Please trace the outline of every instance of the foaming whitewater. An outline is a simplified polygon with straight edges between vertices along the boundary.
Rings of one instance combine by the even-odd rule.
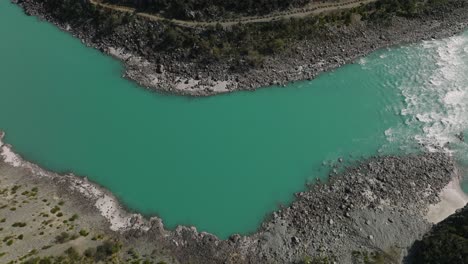
[[[453,155],[459,164],[461,174],[465,177],[464,188],[468,192],[468,183],[467,179],[468,171],[468,144],[463,141],[463,137],[468,137],[468,33],[441,40],[433,40],[410,46],[401,48],[401,53],[393,58],[393,62],[386,65],[387,72],[396,76],[403,76],[400,81],[389,85],[400,90],[403,97],[403,107],[400,112],[404,122],[398,127],[389,128],[385,133],[390,144],[396,144],[402,147],[415,148],[415,143],[429,151],[445,151]]]
[[[413,60],[416,56],[423,57],[423,60],[418,60],[415,65],[411,62],[400,68],[417,74],[406,77],[399,87],[404,97],[405,106],[401,113],[406,119],[406,127],[397,130],[403,140],[414,139],[430,151],[434,151],[442,149],[451,153],[462,151],[466,154],[466,144],[460,140],[460,134],[468,131],[468,34],[457,36],[442,40],[427,41],[420,45],[415,54],[405,53],[407,62]],[[395,130],[388,130],[389,140],[394,140]],[[415,71],[412,67],[417,67],[420,69]]]

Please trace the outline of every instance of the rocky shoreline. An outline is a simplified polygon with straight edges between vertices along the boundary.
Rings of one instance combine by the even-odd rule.
[[[333,263],[363,263],[363,259],[370,254],[379,254],[393,264],[402,261],[411,245],[431,228],[432,224],[427,219],[428,211],[441,201],[443,191],[460,177],[452,158],[444,153],[425,153],[420,155],[375,157],[350,167],[341,173],[331,176],[328,182],[310,185],[305,191],[296,194],[296,199],[292,204],[269,215],[256,232],[247,236],[233,235],[227,240],[221,240],[211,234],[197,231],[195,227],[178,227],[174,230],[165,230],[162,219],[155,217],[148,219],[126,210],[112,193],[85,178],[70,175],[61,175],[47,171],[17,155],[10,146],[2,142],[3,135],[0,131],[0,186],[9,188],[14,185],[38,186],[51,191],[84,217],[78,221],[123,242],[125,258],[130,250],[137,250],[140,255],[155,262],[176,263],[307,263],[307,259],[326,259]],[[41,4],[33,0],[21,0],[20,4],[28,14],[34,15],[51,22],[79,38],[86,44],[121,59],[125,64],[127,77],[152,90],[192,96],[206,96],[241,90],[252,90],[269,85],[283,85],[289,82],[313,78],[318,74],[350,62],[379,48],[426,39],[446,37],[464,30],[468,22],[468,6],[458,9],[449,14],[435,14],[434,17],[422,19],[393,18],[391,25],[382,30],[375,25],[360,23],[344,28],[330,28],[329,42],[322,43],[308,42],[299,43],[287,53],[267,60],[262,69],[254,69],[242,74],[228,72],[228,64],[210,65],[201,70],[170,58],[157,64],[121,47],[116,39],[126,39],[121,36],[108,42],[94,42],[92,34],[82,28],[60,23],[45,12]],[[28,254],[31,248],[15,248],[15,257]]]
[[[152,57],[158,54],[144,45],[138,44],[133,33],[140,28],[158,28],[158,23],[138,18],[134,24],[120,27],[111,35],[103,39],[95,37],[95,29],[89,26],[77,25],[61,22],[55,17],[47,12],[43,5],[39,1],[33,0],[11,0],[20,5],[28,15],[33,15],[50,22],[80,39],[87,45],[100,50],[121,60],[125,66],[125,77],[135,81],[148,89],[166,93],[193,96],[207,96],[243,90],[255,90],[262,87],[273,86],[284,86],[291,82],[303,80],[311,80],[319,74],[353,62],[357,59],[381,48],[436,38],[448,37],[459,33],[466,29],[468,24],[468,4],[462,0],[450,0],[455,3],[450,11],[444,10],[435,12],[425,17],[407,18],[394,16],[388,25],[384,25],[374,22],[358,21],[349,26],[329,26],[323,34],[327,37],[297,42],[286,51],[266,58],[261,66],[240,72],[232,70],[230,63],[222,61],[203,65],[181,60],[177,56],[163,55],[157,57],[158,62]]]
[[[9,175],[1,175],[1,183],[5,186],[5,179],[10,178],[18,184],[39,184],[57,192],[67,204],[75,204],[74,208],[84,215],[94,215],[92,226],[112,237],[117,237],[128,248],[136,249],[141,255],[150,256],[156,260],[164,259],[168,263],[301,263],[307,258],[327,258],[338,263],[359,263],[359,256],[378,253],[398,262],[402,260],[407,250],[415,240],[419,239],[433,226],[425,218],[431,205],[439,203],[442,190],[458,177],[456,168],[451,158],[444,153],[430,153],[400,157],[376,157],[348,168],[342,173],[331,177],[327,183],[313,184],[303,192],[296,194],[296,199],[292,204],[273,213],[266,219],[256,233],[247,236],[233,235],[227,240],[220,240],[215,236],[206,232],[199,233],[196,228],[179,226],[174,230],[166,230],[161,219],[156,217],[147,219],[137,214],[130,213],[122,207],[111,193],[86,179],[72,175],[61,175],[49,172],[15,154],[10,146],[0,141],[0,171],[7,171]]]

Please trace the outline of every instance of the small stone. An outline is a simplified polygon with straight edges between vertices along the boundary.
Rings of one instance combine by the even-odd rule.
[[[374,239],[373,235],[369,235],[368,237],[371,241],[372,240]]]
[[[335,224],[334,223],[334,222],[331,218],[329,221],[330,226],[331,225]]]
[[[232,234],[229,238],[230,241],[235,243],[235,242],[239,241],[241,237],[239,236],[241,235],[235,234],[233,236]]]
[[[291,238],[292,245],[293,244],[299,244],[300,243],[300,239],[294,236]]]
[[[158,64],[156,68],[156,72],[160,74],[164,73],[164,66],[162,64]]]

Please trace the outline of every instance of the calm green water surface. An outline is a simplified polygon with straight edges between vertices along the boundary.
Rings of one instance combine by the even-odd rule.
[[[54,171],[75,173],[87,177],[111,190],[129,208],[147,215],[160,215],[167,226],[172,228],[179,224],[194,225],[200,230],[212,232],[223,238],[237,232],[244,233],[255,231],[266,214],[293,199],[293,193],[304,189],[304,183],[316,178],[326,178],[328,168],[321,163],[334,162],[340,157],[350,160],[377,154],[406,152],[417,134],[424,130],[424,124],[415,119],[416,114],[401,113],[408,106],[405,83],[417,84],[426,79],[413,76],[424,62],[428,71],[435,71],[437,67],[427,57],[434,51],[421,45],[378,52],[354,64],[324,75],[313,81],[293,84],[286,88],[273,88],[206,98],[195,99],[151,93],[120,77],[124,68],[119,62],[81,44],[78,40],[48,24],[24,15],[19,8],[6,1],[0,1],[0,128],[8,133],[6,139],[24,157]],[[409,61],[408,54],[417,54]],[[405,140],[400,140],[398,134],[404,135]]]

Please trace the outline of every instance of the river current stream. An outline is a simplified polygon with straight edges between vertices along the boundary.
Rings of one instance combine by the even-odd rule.
[[[196,226],[199,230],[211,232],[224,239],[235,232],[245,234],[254,231],[268,213],[292,201],[294,192],[302,191],[307,183],[319,178],[324,179],[341,157],[346,164],[378,154],[404,154],[429,149],[443,148],[453,153],[463,169],[468,167],[467,145],[454,135],[468,130],[468,33],[442,40],[428,41],[412,45],[381,50],[335,71],[324,74],[312,81],[294,83],[285,88],[273,87],[252,92],[242,92],[206,98],[192,98],[164,95],[147,91],[122,78],[123,66],[117,61],[83,45],[79,40],[49,24],[23,14],[20,8],[6,1],[0,1],[0,129],[6,132],[6,141],[26,159],[57,172],[71,172],[89,179],[109,189],[130,209],[148,215],[159,215],[170,229],[180,224]]]

